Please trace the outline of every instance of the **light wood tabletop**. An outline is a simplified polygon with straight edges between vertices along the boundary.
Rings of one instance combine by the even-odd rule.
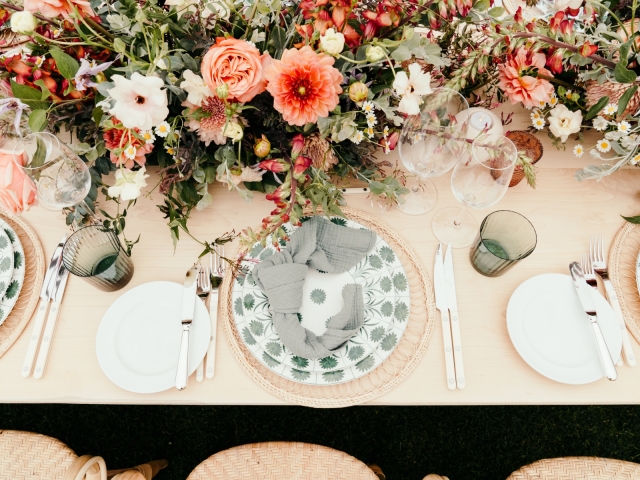
[[[524,215],[534,224],[538,237],[537,248],[532,255],[498,278],[484,278],[472,268],[468,259],[468,248],[453,251],[466,375],[466,389],[450,391],[446,386],[440,322],[436,324],[427,352],[411,375],[393,390],[370,403],[378,405],[583,404],[613,404],[640,403],[640,367],[619,367],[619,380],[611,382],[604,379],[588,385],[574,386],[557,383],[538,374],[521,359],[509,339],[505,317],[508,300],[517,286],[528,278],[543,273],[568,273],[568,264],[587,250],[590,233],[603,233],[607,247],[624,223],[620,215],[640,215],[639,189],[640,169],[626,169],[598,182],[578,182],[573,178],[577,169],[591,162],[587,152],[580,160],[572,155],[573,139],[568,142],[566,151],[558,151],[540,134],[546,153],[538,165],[538,188],[532,191],[524,182],[508,191],[504,199],[490,209],[471,212],[479,222],[491,211],[508,208]],[[79,278],[69,278],[46,373],[43,379],[21,378],[20,373],[31,325],[0,359],[0,402],[104,403],[125,404],[284,404],[282,400],[265,391],[247,375],[233,357],[220,321],[218,325],[217,365],[215,379],[197,383],[193,375],[186,390],[147,395],[129,393],[112,384],[100,369],[95,352],[96,330],[105,311],[126,290],[149,281],[164,280],[182,283],[185,271],[193,264],[202,247],[183,234],[175,252],[166,222],[156,207],[162,200],[162,195],[155,193],[140,199],[127,218],[127,235],[131,238],[142,235],[133,252],[134,278],[124,290],[112,293],[101,292]],[[346,196],[348,205],[372,213],[400,232],[415,248],[431,276],[433,269],[433,259],[438,243],[431,230],[432,216],[443,207],[459,206],[450,190],[450,173],[434,180],[438,193],[438,203],[432,211],[422,216],[408,216],[395,209],[384,212],[368,198],[361,196]],[[274,206],[257,193],[251,205],[243,202],[239,196],[219,185],[211,190],[215,202],[203,211],[194,212],[188,227],[196,238],[211,240],[229,230],[257,226]],[[23,215],[39,235],[48,259],[66,229],[62,215],[37,208]],[[520,111],[507,129],[520,129],[529,125],[528,112]],[[149,186],[158,181],[154,173],[148,180]],[[632,339],[636,354],[640,353],[640,346]],[[393,152],[387,159],[396,160]]]

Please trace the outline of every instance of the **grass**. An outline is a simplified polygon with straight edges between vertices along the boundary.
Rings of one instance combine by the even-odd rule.
[[[246,407],[63,405],[6,405],[0,405],[0,429],[22,429],[50,435],[63,441],[79,454],[91,453],[103,456],[110,468],[133,466],[151,459],[167,458],[170,466],[157,476],[158,480],[184,480],[197,464],[215,452],[241,444],[271,440],[298,441],[321,444],[345,451],[367,463],[378,463],[390,480],[420,480],[429,473],[445,474],[452,480],[504,480],[513,470],[539,459],[560,456],[583,455],[608,457],[640,462],[640,406],[426,407],[358,407],[336,410],[317,410],[300,407]]]

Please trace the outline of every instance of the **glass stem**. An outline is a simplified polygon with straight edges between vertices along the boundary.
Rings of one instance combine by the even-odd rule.
[[[458,230],[461,229],[462,225],[462,219],[468,207],[464,206],[462,207],[461,207],[458,214],[453,223],[454,227],[454,229]]]

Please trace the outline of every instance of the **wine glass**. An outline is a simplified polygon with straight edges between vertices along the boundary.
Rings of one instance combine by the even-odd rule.
[[[466,99],[456,91],[446,88],[435,88],[433,92],[424,98],[420,114],[406,117],[399,141],[399,155],[402,162],[409,172],[414,175],[407,183],[410,193],[405,196],[405,202],[397,207],[406,214],[416,215],[424,214],[433,208],[437,199],[437,193],[434,185],[426,179],[439,176],[450,170],[456,163],[464,148],[467,130],[467,116],[459,114],[469,108]]]
[[[37,132],[18,139],[14,147],[13,154],[14,160],[36,184],[39,203],[46,208],[56,210],[81,205],[87,212],[91,211],[84,201],[91,187],[91,177],[87,165],[63,142],[53,135],[47,132]]]
[[[463,208],[447,208],[440,211],[435,215],[432,224],[433,231],[439,241],[446,244],[450,243],[455,248],[461,248],[471,245],[477,234],[477,224],[473,216],[467,211],[466,207],[480,209],[489,207],[497,203],[506,193],[514,171],[518,154],[517,149],[511,140],[503,135],[495,134],[482,134],[475,139],[472,144],[467,144],[461,157],[452,172],[451,185],[455,198],[463,204]]]

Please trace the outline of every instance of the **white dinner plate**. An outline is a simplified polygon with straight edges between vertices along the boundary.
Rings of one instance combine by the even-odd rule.
[[[5,289],[4,282],[4,277],[0,277],[0,290],[2,294],[0,301],[0,326],[6,320],[17,302],[23,286],[25,273],[25,256],[23,247],[17,234],[8,223],[0,218],[0,231],[7,237],[11,244],[12,252],[11,256],[12,268],[12,273]],[[0,270],[2,270],[2,263],[5,259],[0,259]],[[0,246],[3,243],[0,239]]]
[[[156,281],[140,285],[130,290],[117,299],[106,312],[99,326],[96,341],[96,350],[99,363],[104,373],[113,383],[126,390],[136,393],[157,393],[174,387],[181,339],[181,311],[183,286],[177,283],[162,281]],[[193,373],[206,354],[210,341],[211,329],[209,315],[202,301],[196,297],[194,317],[190,332],[189,357],[189,374]]]
[[[511,296],[507,309],[507,325],[509,334],[516,349],[521,356],[534,370],[555,381],[568,384],[584,384],[596,381],[604,376],[597,345],[591,324],[582,307],[570,276],[559,274],[543,274],[531,278],[522,283]],[[615,364],[620,357],[622,338],[616,314],[601,294],[591,291],[598,315],[598,321]]]

